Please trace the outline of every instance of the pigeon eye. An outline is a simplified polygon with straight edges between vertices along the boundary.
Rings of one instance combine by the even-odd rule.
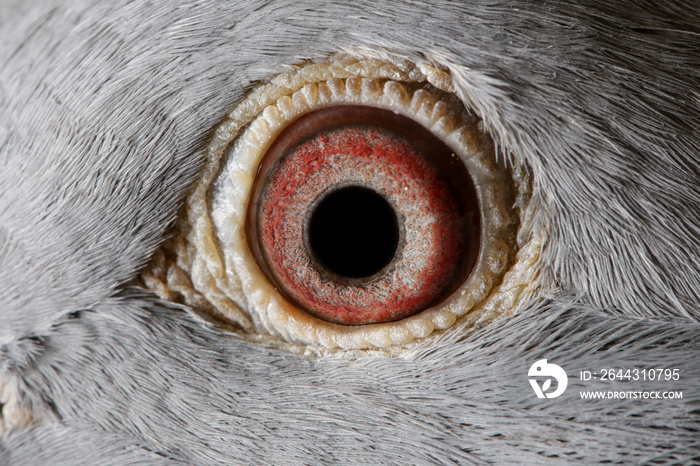
[[[438,303],[460,286],[473,268],[480,245],[480,214],[474,185],[463,163],[443,141],[411,119],[387,110],[366,106],[335,106],[312,112],[297,119],[280,134],[268,149],[257,174],[248,208],[247,228],[248,240],[259,265],[271,282],[292,302],[319,319],[345,325],[356,325],[395,321],[413,315]]]
[[[164,298],[183,302],[230,324],[233,329],[253,339],[275,339],[333,349],[401,348],[460,323],[464,326],[478,325],[508,311],[534,289],[540,241],[522,227],[528,211],[529,189],[526,169],[500,159],[479,118],[453,94],[449,74],[429,66],[356,59],[342,55],[324,63],[312,63],[282,75],[256,89],[230,113],[213,134],[203,175],[191,191],[173,234],[141,276],[144,283]]]

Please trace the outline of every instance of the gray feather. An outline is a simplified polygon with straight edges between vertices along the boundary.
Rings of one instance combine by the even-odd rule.
[[[547,461],[688,463],[700,460],[700,305],[700,11],[695,2],[514,1],[346,2],[110,2],[21,2],[0,8],[0,379],[16,384],[23,404],[36,413],[37,422],[0,439],[0,464],[154,464],[170,462],[193,464],[315,464],[538,463]],[[253,344],[203,321],[195,312],[125,287],[161,244],[200,165],[211,129],[254,85],[299,62],[339,51],[426,60],[451,71],[459,96],[472,105],[508,158],[531,167],[538,224],[552,232],[543,255],[543,279],[561,291],[532,301],[514,317],[481,330],[442,339],[403,358],[368,358],[352,361],[299,356]],[[541,401],[533,396],[525,375],[532,361],[547,357],[573,372],[604,367],[679,367],[682,379],[657,388],[683,390],[683,400],[579,400],[577,379],[561,398]]]

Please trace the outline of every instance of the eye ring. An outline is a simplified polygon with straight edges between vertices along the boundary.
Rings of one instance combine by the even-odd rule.
[[[530,265],[538,259],[541,242],[530,237],[517,244],[518,208],[528,196],[527,175],[520,172],[514,178],[497,162],[492,144],[474,115],[463,108],[457,118],[445,118],[460,103],[456,97],[439,90],[452,88],[447,74],[431,67],[398,66],[377,60],[359,60],[345,56],[325,64],[312,64],[281,76],[257,90],[234,110],[215,132],[209,147],[209,161],[199,182],[188,197],[183,217],[160,259],[158,270],[151,269],[142,275],[150,287],[171,293],[179,288],[185,301],[240,327],[245,335],[268,334],[287,340],[333,348],[357,349],[401,346],[451,326],[458,319],[474,323],[491,319],[503,311],[503,302],[512,304],[533,289],[534,282],[523,278],[531,275],[532,267],[519,270],[511,280],[505,271],[519,268],[515,255],[524,253]],[[397,322],[371,324],[358,327],[347,327],[319,320],[286,301],[265,278],[248,249],[242,223],[247,205],[247,198],[258,164],[271,140],[288,124],[300,115],[330,104],[335,105],[369,105],[404,113],[456,147],[465,148],[459,155],[467,161],[479,193],[485,227],[484,244],[473,279],[438,306]],[[258,145],[255,151],[248,150],[253,142]]]

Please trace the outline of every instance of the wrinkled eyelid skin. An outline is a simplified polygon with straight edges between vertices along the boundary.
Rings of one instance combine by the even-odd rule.
[[[185,303],[239,327],[246,338],[279,337],[281,342],[298,342],[303,351],[311,350],[351,357],[377,354],[353,350],[387,348],[387,354],[402,354],[413,342],[447,330],[460,318],[458,332],[484,325],[494,319],[511,313],[539,288],[537,261],[545,234],[531,229],[530,186],[526,168],[512,163],[508,170],[495,151],[479,120],[448,91],[454,88],[448,74],[436,68],[391,57],[387,61],[337,54],[326,60],[308,63],[273,78],[269,83],[258,87],[231,111],[217,129],[209,147],[207,164],[198,183],[191,189],[171,238],[141,275],[145,284],[162,298]],[[321,109],[332,109],[344,105],[358,105],[393,112],[423,127],[433,137],[451,146],[451,152],[475,184],[481,220],[481,231],[475,268],[465,281],[441,301],[412,316],[389,322],[347,326],[321,320],[281,296],[278,286],[265,278],[251,252],[251,237],[245,226],[245,217],[255,190],[254,180],[262,176],[269,146],[303,117]],[[397,281],[410,282],[413,290],[423,285],[417,270],[397,274]],[[345,287],[344,296],[354,295],[357,302],[373,292]],[[406,232],[414,238],[423,225],[407,223]],[[313,274],[305,278],[295,277],[302,286],[312,288]],[[285,235],[293,235],[295,223],[287,219]],[[345,170],[344,180],[365,176]],[[293,252],[279,260],[292,261]],[[403,187],[415,195],[417,187]],[[368,173],[378,169],[376,160]],[[302,276],[298,265],[292,272]],[[322,287],[313,292],[320,296]]]
[[[118,3],[78,0],[0,3],[0,429],[0,460],[12,464],[207,464],[392,463],[479,462],[539,464],[545,461],[690,463],[697,461],[700,364],[699,311],[700,202],[698,198],[700,74],[697,55],[700,15],[696,2],[517,1],[405,3],[281,1],[228,3],[187,1]],[[475,333],[458,334],[398,358],[367,358],[356,361],[302,356],[263,348],[204,322],[188,309],[159,300],[141,290],[125,289],[161,244],[202,164],[212,128],[256,83],[309,59],[340,52],[380,58],[397,56],[446,68],[458,95],[473,108],[504,153],[528,163],[533,177],[534,224],[550,232],[541,278],[559,288],[521,308],[513,317]],[[602,367],[678,367],[683,378],[668,390],[684,390],[683,400],[579,400],[576,379],[558,400],[535,400],[525,375],[532,362],[547,357],[574,373]]]

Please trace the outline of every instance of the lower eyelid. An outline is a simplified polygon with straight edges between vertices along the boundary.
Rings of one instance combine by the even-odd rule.
[[[210,161],[201,179],[188,198],[180,228],[164,247],[159,266],[147,268],[142,275],[144,283],[162,296],[172,297],[239,326],[245,335],[270,334],[282,339],[330,348],[359,349],[406,345],[415,339],[425,338],[436,330],[448,328],[459,318],[464,325],[473,325],[512,309],[536,288],[536,265],[542,239],[534,235],[517,245],[514,229],[518,224],[516,212],[508,208],[515,200],[505,201],[513,190],[513,179],[495,160],[486,137],[478,131],[478,120],[464,112],[460,118],[469,125],[450,117],[454,103],[448,106],[449,96],[437,98],[429,85],[413,82],[403,74],[404,83],[385,79],[387,74],[402,74],[389,64],[344,57],[325,66],[316,64],[273,80],[266,92],[257,91],[244,104],[237,107],[217,130],[210,146]],[[344,104],[384,106],[396,112],[410,112],[410,117],[438,134],[452,145],[464,148],[470,173],[475,177],[487,229],[486,246],[479,260],[480,267],[456,293],[438,306],[397,322],[346,327],[316,319],[285,300],[262,274],[248,248],[243,226],[249,194],[259,161],[269,145],[286,125],[313,107]],[[444,89],[452,87],[442,71],[435,70],[431,76],[443,79],[439,83]],[[360,70],[365,74],[378,69],[379,78],[357,77],[349,69]],[[522,200],[529,187],[515,184],[516,195]],[[261,115],[249,124],[258,111]],[[288,88],[292,82],[298,90]],[[226,167],[217,168],[225,160]]]

